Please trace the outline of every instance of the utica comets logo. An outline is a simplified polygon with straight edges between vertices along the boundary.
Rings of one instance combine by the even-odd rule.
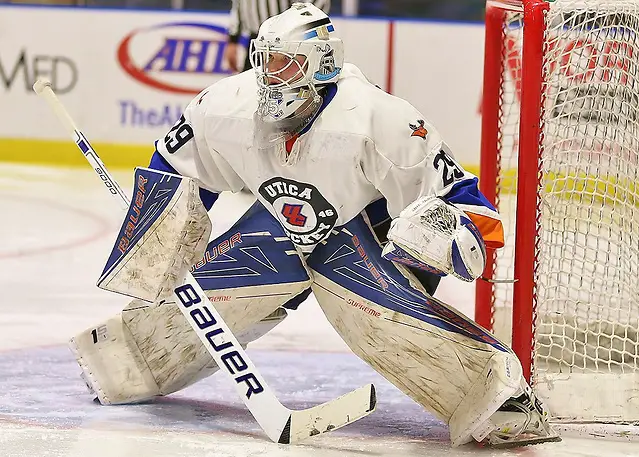
[[[281,177],[276,177],[262,183],[259,188],[259,193],[272,207],[286,233],[293,242],[300,247],[313,246],[329,236],[338,218],[337,212],[315,186]]]

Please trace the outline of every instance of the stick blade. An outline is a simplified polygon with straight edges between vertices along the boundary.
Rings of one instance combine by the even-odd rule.
[[[514,441],[507,441],[502,443],[494,444],[489,444],[484,447],[494,449],[504,449],[520,447],[545,443],[548,442],[561,442],[562,438],[557,435],[552,435],[550,436],[536,437],[532,437],[532,438]]]
[[[370,414],[375,410],[377,401],[375,388],[373,384],[368,384],[326,403],[301,411],[293,411],[289,420],[280,437],[279,444],[293,444],[313,436],[332,431],[356,421]]]

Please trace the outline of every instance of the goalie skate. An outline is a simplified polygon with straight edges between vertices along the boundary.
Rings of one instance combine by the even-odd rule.
[[[506,448],[523,446],[548,442],[556,442],[561,441],[560,437],[551,427],[549,423],[549,415],[542,404],[536,397],[527,383],[522,381],[522,390],[520,394],[507,400],[490,418],[481,430],[473,434],[474,438],[484,445],[496,448]]]

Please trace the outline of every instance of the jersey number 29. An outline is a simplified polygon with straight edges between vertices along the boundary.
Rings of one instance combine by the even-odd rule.
[[[168,153],[173,154],[195,136],[190,124],[188,124],[183,114],[179,120],[171,129],[164,138],[165,145]]]

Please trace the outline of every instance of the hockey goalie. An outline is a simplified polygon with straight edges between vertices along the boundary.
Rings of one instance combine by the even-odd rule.
[[[448,424],[452,446],[475,441],[490,445],[520,445],[559,439],[550,427],[546,411],[524,380],[519,360],[505,344],[433,295],[442,276],[451,275],[462,281],[474,281],[482,274],[488,250],[503,246],[503,227],[495,209],[478,190],[476,178],[461,167],[436,129],[410,103],[388,94],[369,82],[355,65],[344,63],[344,48],[329,17],[311,4],[296,3],[288,10],[265,21],[251,47],[252,70],[219,81],[197,95],[168,134],[157,142],[149,167],[136,169],[132,202],[98,286],[135,298],[120,314],[72,338],[71,345],[86,382],[102,404],[126,404],[176,392],[219,369],[170,297],[177,280],[190,271],[243,345],[267,333],[313,293],[330,323],[357,355],[416,402]],[[258,201],[227,232],[210,242],[211,227],[208,212],[221,192],[251,191]]]

